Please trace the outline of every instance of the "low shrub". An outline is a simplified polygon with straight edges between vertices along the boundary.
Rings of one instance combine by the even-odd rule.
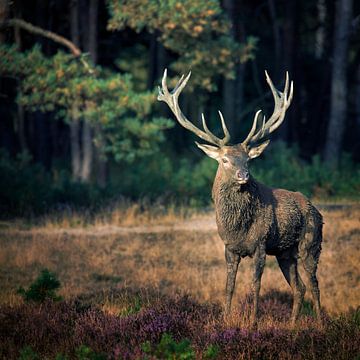
[[[170,203],[195,207],[204,207],[211,203],[211,189],[217,166],[216,161],[205,156],[196,161],[185,156],[180,158],[167,155],[155,155],[140,159],[130,164],[118,164],[111,167],[110,182],[105,190],[93,185],[88,185],[72,181],[68,170],[54,169],[52,173],[46,172],[41,165],[32,163],[27,155],[22,155],[13,160],[4,152],[0,150],[0,217],[39,215],[52,210],[83,209],[92,212],[111,203],[116,199],[125,198],[135,201],[146,199],[150,202]],[[288,148],[282,143],[273,143],[260,159],[251,162],[251,172],[257,180],[267,185],[302,192],[308,196],[320,199],[337,198],[359,198],[360,190],[360,166],[352,162],[349,156],[343,154],[338,170],[333,170],[326,166],[317,154],[308,163],[300,158],[296,147]]]
[[[57,302],[47,301],[40,305],[35,303],[25,303],[16,307],[4,306],[0,307],[0,357],[8,359],[34,359],[38,358],[77,359],[192,359],[197,358],[214,359],[355,359],[360,353],[360,330],[356,313],[345,314],[332,318],[325,316],[323,325],[319,327],[311,316],[304,317],[298,327],[292,329],[288,327],[290,307],[287,303],[288,311],[283,310],[285,296],[281,294],[271,294],[273,314],[279,311],[276,321],[263,324],[256,330],[246,327],[235,327],[224,322],[221,310],[218,305],[200,304],[185,296],[163,297],[134,314],[119,316],[102,311],[94,305],[84,306],[77,300],[69,302]],[[270,308],[270,299],[262,297],[260,303],[262,311]],[[247,312],[240,303],[240,318],[243,310]]]
[[[60,289],[60,282],[57,278],[56,274],[52,273],[47,269],[43,269],[37,278],[30,286],[27,290],[21,287],[18,289],[18,293],[23,297],[25,301],[43,302],[46,300],[50,300],[57,301],[62,299],[56,294],[56,290]]]
[[[158,359],[175,360],[191,360],[195,359],[195,353],[191,346],[189,339],[184,339],[179,342],[175,341],[170,334],[164,333],[161,338],[160,342],[154,346],[150,341],[141,344],[141,348],[144,353],[148,355],[153,356]]]

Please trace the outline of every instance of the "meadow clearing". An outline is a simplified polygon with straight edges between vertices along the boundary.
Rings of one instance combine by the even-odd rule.
[[[325,313],[325,324],[320,325],[313,321],[311,305],[308,297],[297,330],[291,329],[288,320],[291,303],[290,290],[278,267],[275,257],[268,256],[262,282],[261,318],[255,333],[249,328],[247,298],[250,288],[252,259],[243,259],[239,269],[232,315],[225,320],[221,317],[226,271],[223,244],[217,233],[213,212],[187,215],[173,211],[161,216],[152,216],[132,208],[114,211],[108,216],[86,221],[80,216],[44,219],[33,226],[19,221],[1,223],[0,232],[0,305],[0,316],[3,322],[1,355],[16,358],[21,347],[28,345],[49,359],[62,352],[71,358],[75,356],[72,341],[62,339],[57,345],[43,339],[48,345],[41,345],[18,324],[13,324],[14,319],[25,319],[47,308],[46,313],[66,311],[57,304],[34,305],[25,303],[17,292],[18,286],[28,287],[42,269],[47,268],[56,274],[61,283],[59,294],[65,307],[80,303],[110,319],[145,316],[149,308],[162,314],[165,308],[178,309],[180,318],[187,319],[183,330],[164,325],[154,338],[131,328],[135,339],[138,335],[140,343],[131,343],[131,351],[119,340],[107,340],[106,334],[98,341],[96,336],[75,341],[77,345],[85,344],[98,354],[104,353],[111,358],[142,358],[142,347],[146,341],[159,342],[163,333],[169,333],[179,341],[185,337],[191,339],[190,356],[206,358],[212,340],[216,347],[212,358],[333,358],[352,359],[359,355],[360,316],[358,310],[360,303],[360,207],[355,205],[322,208],[324,219],[324,238],[318,273],[322,303]],[[259,333],[267,339],[263,344],[272,344],[273,350],[256,350],[256,339],[248,338],[247,346],[239,348],[239,340]],[[155,358],[178,358],[165,355],[155,347],[148,353]],[[273,341],[268,333],[275,330],[279,332],[273,338],[285,336],[281,341]],[[23,334],[21,338],[5,333],[13,328]],[[188,319],[191,309],[202,316]],[[305,332],[315,330],[320,340]],[[232,336],[223,334],[233,330]],[[223,335],[214,335],[215,329]],[[137,318],[138,323],[148,321]],[[229,348],[233,340],[237,345]],[[106,331],[96,322],[95,326]],[[203,339],[208,330],[209,338]],[[193,329],[195,323],[199,330]]]

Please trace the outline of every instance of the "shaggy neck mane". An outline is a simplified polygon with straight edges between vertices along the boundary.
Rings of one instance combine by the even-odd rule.
[[[251,225],[256,215],[256,213],[262,206],[259,192],[258,183],[251,176],[247,184],[240,185],[233,181],[226,180],[225,181],[219,168],[214,182],[213,191],[213,197],[215,204],[218,220],[230,231],[247,231]]]

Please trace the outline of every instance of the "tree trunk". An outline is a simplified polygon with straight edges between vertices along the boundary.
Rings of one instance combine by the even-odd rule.
[[[0,0],[0,25],[4,23],[7,19],[8,17],[9,7],[8,0]],[[5,42],[6,35],[4,30],[1,30],[1,26],[0,29],[0,44]]]
[[[352,11],[352,0],[338,0],[336,6],[336,13],[334,37],[333,62],[332,67],[331,101],[330,114],[330,119],[327,131],[327,136],[325,146],[324,159],[327,164],[334,168],[338,165],[342,145],[342,141],[345,127],[346,113],[347,85],[346,77],[347,61],[349,34]]]
[[[154,33],[150,35],[150,39],[149,60],[148,73],[147,82],[147,86],[148,90],[153,88],[156,77],[156,70],[157,50],[157,46],[156,33]]]
[[[318,23],[319,23],[315,36],[315,57],[320,60],[323,56],[325,45],[325,40],[326,32],[325,28],[326,22],[326,17],[327,13],[326,2],[325,0],[318,0],[317,3],[317,9]]]
[[[278,16],[276,12],[275,4],[274,0],[268,0],[268,3],[269,11],[272,23],[272,27],[274,46],[274,59],[275,65],[274,63],[275,74],[273,75],[275,79],[278,79],[279,75],[279,70],[281,62],[281,41],[280,30],[278,20]]]
[[[278,72],[279,80],[284,81],[286,71],[288,71],[291,78],[294,79],[296,75],[294,69],[294,61],[296,56],[295,51],[295,45],[298,43],[296,35],[296,18],[297,14],[296,7],[297,0],[288,0],[285,5],[285,17],[283,27],[283,39],[281,52],[279,61]],[[290,131],[296,127],[295,121],[296,121],[294,108],[296,108],[297,103],[295,99],[287,114],[287,120],[280,126],[278,133],[278,137],[286,143],[290,143],[294,140],[297,140],[295,131],[295,138],[291,135],[294,131]]]
[[[228,79],[224,78],[223,83],[223,109],[224,117],[226,120],[228,128],[234,139],[236,138],[236,133],[238,120],[239,120],[236,116],[236,98],[238,95],[236,92],[237,83],[237,79]],[[236,37],[235,28],[235,0],[224,0],[223,4],[224,8],[227,13],[231,23],[231,35],[234,39]],[[236,68],[234,72],[237,72]]]
[[[81,38],[84,50],[89,53],[92,61],[95,64],[97,60],[97,24],[98,0],[91,0],[87,1],[82,1],[81,12],[81,28],[84,30],[81,34]],[[85,118],[82,127],[82,158],[80,174],[80,180],[85,183],[90,183],[93,166],[93,155],[94,151],[93,146],[93,130],[91,125]]]
[[[72,173],[72,177],[74,181],[79,181],[81,176],[81,151],[79,133],[80,135],[80,120],[78,115],[79,111],[78,106],[74,103],[72,110],[72,118],[70,124],[70,141],[71,155]]]
[[[356,121],[357,134],[357,139],[359,139],[360,127],[360,62],[357,66],[356,75],[356,82],[355,99],[357,99],[357,101],[355,101]],[[357,154],[357,159],[359,159],[360,158],[359,153],[360,155],[360,145],[358,140],[357,142],[357,146],[355,146],[355,154]]]
[[[80,135],[81,127],[79,115],[79,107],[75,99],[71,109],[72,117],[70,120],[70,143],[71,155],[72,173],[72,177],[74,181],[80,181],[81,175],[81,152]],[[70,25],[71,41],[78,47],[80,47],[79,19],[79,5],[77,0],[72,0],[70,6]]]
[[[88,121],[84,121],[82,131],[82,144],[83,156],[82,160],[80,176],[80,180],[85,183],[89,183],[91,178],[92,167],[93,157],[93,134],[92,129]]]
[[[28,151],[25,132],[25,113],[24,108],[21,104],[17,103],[17,111],[18,133],[20,148],[21,152],[25,152]],[[18,50],[21,51],[22,45],[21,32],[19,26],[15,26],[14,29],[14,36],[16,45]],[[21,18],[21,12],[17,2],[14,2],[14,5],[16,18]],[[20,96],[20,86],[18,86],[18,88],[17,92]]]
[[[224,78],[223,85],[223,108],[222,112],[224,113],[224,117],[226,121],[230,135],[231,133],[234,138],[236,129],[235,110],[235,101],[236,85],[236,81],[234,80]]]
[[[98,0],[90,0],[89,7],[88,30],[88,43],[87,50],[93,63],[96,64],[98,59],[98,39],[97,41],[98,33]],[[105,143],[105,139],[104,134],[100,125],[96,125],[96,130],[97,144],[95,148],[96,161],[96,165],[97,184],[102,188],[106,187],[107,179],[107,160],[106,155],[104,152]],[[94,134],[91,135],[94,137]]]

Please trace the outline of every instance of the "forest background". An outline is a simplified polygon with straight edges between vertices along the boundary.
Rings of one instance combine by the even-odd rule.
[[[203,207],[210,203],[211,184],[216,170],[216,162],[203,156],[193,144],[194,136],[177,124],[165,105],[156,101],[157,91],[164,69],[169,68],[172,87],[180,75],[192,70],[192,77],[180,100],[184,113],[199,127],[202,111],[216,134],[221,132],[217,111],[222,110],[234,143],[242,141],[250,129],[254,114],[259,109],[270,115],[274,102],[265,81],[264,70],[268,71],[278,89],[283,86],[286,70],[294,81],[294,99],[284,122],[264,156],[252,165],[255,177],[266,184],[300,191],[319,200],[358,199],[360,188],[360,16],[360,3],[349,0],[260,1],[226,0],[163,0],[74,0],[70,1],[56,0],[0,0],[0,214],[1,218],[38,215],[54,210],[86,208],[92,210],[130,200],[150,204]]]

